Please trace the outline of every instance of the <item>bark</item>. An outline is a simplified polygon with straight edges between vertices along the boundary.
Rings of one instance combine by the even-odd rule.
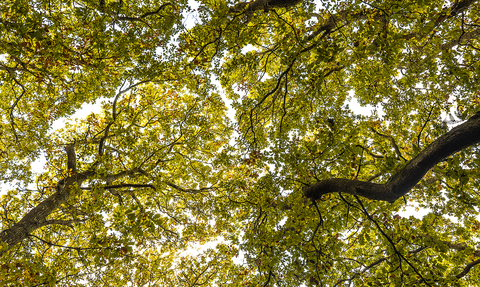
[[[455,1],[455,3],[451,8],[451,15],[454,16],[455,16],[467,9],[468,7],[478,1],[479,0],[462,0],[460,1]]]
[[[451,42],[440,45],[440,49],[443,51],[448,49],[452,49],[454,47],[460,44],[464,44],[473,39],[478,39],[480,36],[480,29],[475,29],[477,30],[469,31],[471,32],[460,33],[460,37],[459,37]]]
[[[57,209],[69,199],[71,195],[71,190],[76,186],[80,186],[83,181],[88,178],[91,172],[75,173],[76,163],[75,153],[73,145],[69,145],[66,147],[67,157],[67,162],[68,168],[74,173],[58,183],[56,187],[56,192],[31,210],[18,222],[9,228],[1,232],[0,233],[0,243],[6,243],[9,249],[29,236],[35,230],[43,226],[51,224],[62,224],[58,221],[52,220],[47,220],[48,216]],[[0,256],[6,251],[4,250],[0,252]]]
[[[48,220],[47,217],[70,199],[74,188],[87,189],[81,187],[83,182],[95,174],[94,170],[98,163],[93,163],[89,170],[82,172],[77,172],[76,167],[76,162],[75,143],[66,145],[65,149],[67,156],[67,168],[70,174],[69,176],[59,181],[56,187],[56,192],[31,210],[18,222],[9,228],[0,233],[0,243],[6,243],[8,247],[7,250],[11,248],[29,236],[37,229],[47,225],[55,224],[66,225],[72,227],[71,223],[76,222],[81,222],[81,220],[58,220],[52,219]],[[139,168],[120,172],[115,174],[99,178],[109,183],[111,183],[116,180],[127,176],[131,176],[139,173],[141,174],[145,173]],[[124,184],[120,185],[114,185],[103,187],[107,189],[112,189],[124,187],[147,187],[155,189],[153,185],[146,184],[142,185],[138,184]],[[6,251],[4,249],[0,251],[0,256]]]
[[[291,7],[296,5],[303,0],[256,0],[249,2],[241,3],[237,4],[228,11],[231,13],[239,13],[241,12],[252,13],[255,11],[262,10],[267,11],[273,8],[282,8]]]
[[[431,168],[449,156],[461,150],[480,142],[480,110],[467,121],[451,130],[437,139],[410,161],[406,165],[402,170],[395,174],[384,184],[380,184],[368,182],[336,178],[327,179],[303,188],[303,192],[307,198],[318,199],[323,195],[328,193],[341,192],[356,195],[375,200],[387,201],[392,203],[409,192],[424,176]]]

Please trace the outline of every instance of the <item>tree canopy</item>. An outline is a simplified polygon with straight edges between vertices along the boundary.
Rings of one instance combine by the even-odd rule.
[[[125,0],[7,0],[0,2],[0,167],[3,193],[0,198],[0,284],[4,286],[480,286],[480,159],[479,155],[480,129],[480,2],[473,0],[440,1],[346,0],[258,0],[243,2],[216,0],[181,1]],[[92,102],[101,105],[101,112],[68,121],[60,128],[54,126]],[[372,110],[365,115],[350,107],[354,101]],[[405,215],[405,209],[425,209],[426,216]],[[41,158],[45,164],[42,172],[33,167]]]

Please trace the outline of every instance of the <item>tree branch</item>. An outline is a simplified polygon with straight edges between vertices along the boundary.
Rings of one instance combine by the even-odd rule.
[[[68,200],[71,194],[70,192],[73,187],[83,180],[77,176],[71,176],[57,184],[57,191],[45,200],[28,212],[23,218],[8,229],[5,230],[0,233],[0,242],[7,243],[9,249],[29,236],[30,233],[43,226],[50,224],[46,219],[50,214]],[[0,255],[2,255],[4,251],[0,251]]]
[[[63,204],[67,202],[71,195],[71,190],[76,186],[80,186],[82,182],[88,178],[93,173],[90,171],[79,173],[74,173],[58,182],[56,186],[56,192],[25,214],[22,219],[9,228],[0,232],[0,243],[6,243],[9,249],[29,236],[35,230],[43,226],[51,224],[62,224],[67,225],[65,221],[57,220],[47,220],[46,218]],[[75,159],[74,144],[70,144],[66,146],[67,158],[67,165],[69,168],[74,167]],[[0,252],[0,256],[6,251],[4,250]]]
[[[116,174],[110,175],[105,176],[101,178],[103,180],[107,182],[107,183],[112,182],[121,178],[128,176],[133,175],[137,173],[144,174],[144,173],[141,169],[137,168],[134,168],[134,169],[123,171]]]
[[[72,223],[83,222],[86,220],[46,220],[38,227],[42,227],[48,225],[64,225],[69,227],[73,229],[74,228],[72,224]]]
[[[469,6],[478,1],[479,0],[463,0],[459,1],[457,0],[454,5],[452,5],[450,14],[453,16],[455,16],[462,12],[469,7]]]
[[[115,185],[103,186],[100,188],[107,189],[125,188],[128,187],[140,188],[144,187],[151,188],[155,190],[156,190],[155,186],[150,184],[118,184],[120,185]],[[89,187],[81,187],[82,190],[90,190],[93,188]]]
[[[391,144],[394,148],[396,155],[397,153],[398,158],[402,158],[405,162],[406,160],[402,155],[399,148],[394,139],[391,135],[385,135],[377,131],[372,127],[370,129],[375,133],[380,136],[389,140]]]
[[[467,264],[463,271],[457,275],[456,274],[456,278],[460,278],[459,279],[465,276],[470,270],[472,268],[476,265],[480,263],[480,259],[473,261]]]
[[[177,190],[182,192],[196,194],[204,192],[208,192],[208,191],[212,190],[212,188],[208,188],[192,189],[185,189],[178,186],[174,184],[169,182],[166,182],[164,183],[171,187]]]
[[[440,49],[443,51],[444,50],[450,49],[462,43],[472,39],[478,39],[476,38],[480,37],[480,29],[477,29],[469,32],[465,32],[462,36],[455,40],[451,41],[451,42],[440,45]]]
[[[424,176],[431,168],[449,156],[461,150],[480,142],[480,110],[463,124],[459,125],[437,139],[410,161],[406,165],[402,170],[392,176],[386,184],[379,184],[361,181],[337,178],[326,179],[309,186],[304,186],[303,191],[305,196],[312,199],[319,199],[323,195],[328,193],[341,192],[364,197],[374,200],[393,202],[408,193]]]
[[[76,173],[76,158],[75,147],[75,143],[70,144],[66,145],[65,150],[67,154],[67,169],[73,172],[74,173]]]
[[[286,8],[294,6],[300,3],[303,0],[253,0],[255,1],[241,3],[237,4],[231,8],[230,7],[229,13],[237,13],[244,12],[248,14],[251,14],[256,11],[261,10],[267,11],[273,8]]]

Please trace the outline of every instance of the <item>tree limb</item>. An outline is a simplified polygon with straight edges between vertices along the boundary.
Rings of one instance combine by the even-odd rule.
[[[103,180],[110,183],[121,178],[139,173],[141,174],[145,174],[144,173],[141,169],[137,168],[134,168],[134,169],[123,171],[116,174],[110,175],[105,176],[101,178]]]
[[[35,230],[43,226],[55,223],[49,223],[46,219],[50,214],[64,203],[70,198],[72,188],[83,180],[75,175],[69,177],[57,184],[57,191],[45,200],[31,210],[18,222],[9,228],[0,233],[0,242],[8,244],[8,249],[9,249],[26,238]],[[4,251],[0,251],[0,255],[2,255]]]
[[[479,0],[463,0],[459,1],[457,0],[451,7],[450,14],[453,16],[455,16],[462,12],[469,7],[469,6],[478,1]]]
[[[75,147],[75,143],[70,144],[66,145],[65,150],[67,154],[67,169],[73,173],[77,172],[76,171],[76,160]]]
[[[261,10],[267,11],[272,8],[286,8],[294,6],[301,2],[303,0],[253,0],[255,1],[241,3],[237,4],[231,8],[230,7],[229,13],[237,13],[244,12],[248,14],[251,14],[256,11]]]
[[[66,202],[70,198],[72,189],[76,186],[80,186],[82,182],[92,175],[92,170],[80,173],[73,173],[67,177],[59,181],[56,186],[56,192],[25,214],[22,219],[9,228],[0,232],[0,243],[6,243],[8,250],[29,236],[35,230],[43,226],[51,224],[62,224],[66,225],[67,222],[59,220],[47,220],[48,216]],[[66,149],[67,153],[67,166],[71,167],[75,162],[74,144],[69,144]],[[1,249],[0,256],[6,251]]]
[[[323,180],[303,188],[304,195],[308,198],[314,199],[319,199],[323,195],[328,193],[341,192],[364,197],[374,200],[379,200],[393,203],[394,201],[408,193],[424,176],[431,168],[449,156],[461,150],[480,142],[480,110],[463,124],[459,125],[437,139],[410,161],[406,165],[402,170],[392,176],[387,183],[383,184],[337,178],[332,178]]]
[[[164,183],[171,187],[177,190],[182,192],[195,194],[204,192],[208,192],[208,191],[212,190],[212,188],[208,188],[192,189],[185,189],[178,186],[174,184],[169,182],[166,182]]]
[[[155,190],[156,190],[155,186],[150,184],[121,184],[117,185],[113,185],[103,186],[100,188],[107,189],[125,188],[128,187],[140,188],[144,187],[151,188]],[[93,188],[89,187],[83,187],[80,189],[85,190],[90,190]]]
[[[477,29],[472,31],[463,33],[459,38],[448,43],[447,43],[440,45],[440,50],[444,50],[451,49],[456,46],[462,43],[472,39],[478,39],[476,38],[480,37],[480,29]]]
[[[463,277],[469,272],[471,268],[480,263],[480,259],[473,261],[467,264],[463,271],[457,275],[456,274],[456,278],[460,278],[459,279]]]

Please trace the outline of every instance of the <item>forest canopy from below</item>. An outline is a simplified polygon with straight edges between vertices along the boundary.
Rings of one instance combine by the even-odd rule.
[[[480,1],[432,1],[355,0],[345,1],[263,0],[240,2],[219,0],[177,1],[5,0],[0,5],[0,220],[0,286],[480,286],[480,153]],[[87,104],[101,103],[101,110],[74,120],[67,120]],[[372,108],[369,115],[359,114],[349,106],[352,101]],[[404,216],[406,209],[424,209],[426,216]],[[41,158],[46,163],[40,173],[31,166]],[[52,128],[65,120],[62,128]]]

